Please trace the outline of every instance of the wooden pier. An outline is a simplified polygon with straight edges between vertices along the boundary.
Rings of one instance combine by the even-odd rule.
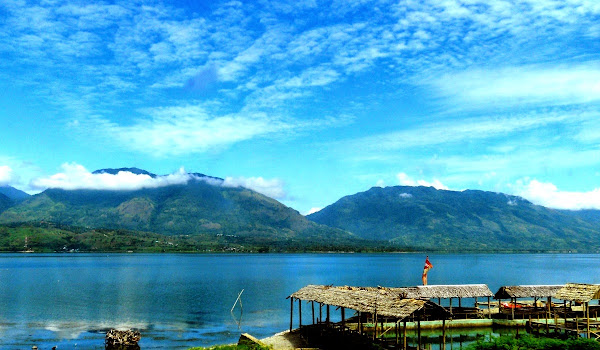
[[[368,349],[366,343],[383,345],[390,349],[410,349],[412,345],[420,348],[422,343],[421,334],[422,329],[441,329],[440,348],[445,348],[446,331],[455,327],[468,328],[498,326],[519,329],[527,328],[528,332],[552,336],[571,337],[583,337],[600,340],[600,320],[597,316],[600,305],[589,306],[591,300],[600,298],[600,285],[569,283],[563,286],[516,286],[502,287],[495,296],[498,301],[494,303],[497,308],[492,308],[489,289],[484,285],[425,286],[401,288],[309,285],[290,295],[290,331],[294,328],[294,305],[297,300],[298,328],[305,336],[323,344],[325,350],[330,339],[335,339],[333,344],[348,344],[344,348]],[[310,317],[303,323],[302,303],[308,304]],[[474,307],[461,305],[461,298],[471,298],[475,300]],[[441,306],[441,298],[449,299],[449,305]],[[417,334],[411,340],[407,333],[409,329]],[[478,297],[488,297],[487,303],[478,302]],[[452,306],[452,298],[459,299],[458,306]],[[347,315],[347,310],[353,310],[355,315]],[[511,303],[502,303],[502,299],[509,299]],[[488,308],[479,309],[482,303]],[[341,321],[333,323],[332,318]],[[362,346],[352,347],[354,343]],[[335,311],[336,317],[331,316]]]

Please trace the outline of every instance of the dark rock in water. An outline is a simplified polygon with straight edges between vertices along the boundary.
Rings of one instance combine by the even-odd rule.
[[[118,330],[112,329],[107,332],[105,339],[105,349],[110,350],[136,350],[140,349],[138,343],[141,338],[141,334],[139,332],[131,330],[120,331]]]

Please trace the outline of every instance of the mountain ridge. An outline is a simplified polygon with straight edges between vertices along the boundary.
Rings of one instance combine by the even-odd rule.
[[[366,191],[343,197],[334,203],[306,217],[315,222],[349,231],[364,239],[385,241],[424,250],[481,251],[565,251],[572,250],[591,251],[600,250],[600,230],[582,214],[547,208],[533,204],[526,199],[501,193],[473,190],[460,191],[437,190],[432,187],[393,186],[384,188],[374,187]],[[595,212],[587,212],[587,218],[600,218]]]
[[[275,200],[247,188],[223,186],[207,179],[216,179],[212,177],[194,175],[184,184],[171,184],[166,186],[145,188],[130,190],[103,190],[81,189],[74,190],[48,189],[32,197],[5,210],[0,213],[0,224],[35,222],[51,222],[61,225],[95,228],[132,230],[171,235],[203,235],[207,237],[216,237],[226,235],[236,236],[266,245],[287,243],[327,240],[334,242],[347,243],[355,240],[352,234],[339,229],[331,228],[310,221],[295,210],[286,206]],[[152,173],[139,169],[140,173],[148,175]],[[116,174],[123,169],[111,169]]]

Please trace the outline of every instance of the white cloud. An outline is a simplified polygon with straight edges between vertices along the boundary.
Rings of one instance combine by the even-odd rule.
[[[63,172],[46,177],[36,178],[31,181],[31,187],[40,189],[53,188],[58,188],[68,190],[88,189],[101,190],[136,190],[144,188],[153,188],[186,183],[192,178],[192,175],[186,173],[182,167],[178,172],[165,176],[161,176],[154,178],[145,174],[134,174],[130,172],[121,171],[116,174],[103,173],[99,174],[94,174],[88,171],[84,166],[74,163],[64,163],[62,167]]]
[[[307,216],[314,213],[318,212],[324,208],[318,207],[314,207],[312,208],[307,212],[303,214],[305,215],[303,216]]]
[[[284,189],[284,184],[282,180],[278,179],[265,179],[261,177],[226,177],[222,185],[225,187],[242,187],[250,189],[272,198],[277,199],[282,199],[286,197],[286,193]]]
[[[139,151],[159,156],[187,154],[225,148],[236,143],[300,127],[294,121],[281,119],[263,113],[216,115],[212,115],[203,108],[198,106],[185,106],[181,107],[172,107],[149,110],[152,118],[141,120],[132,125],[124,126],[108,122],[103,125],[105,134],[116,135],[123,145],[133,148]]]
[[[138,190],[144,188],[155,188],[173,185],[187,184],[190,180],[201,180],[213,186],[234,187],[242,187],[250,189],[276,199],[282,199],[286,197],[283,180],[277,179],[266,179],[262,177],[228,177],[224,180],[206,177],[200,178],[194,175],[187,173],[183,167],[178,171],[168,175],[154,177],[144,174],[136,174],[126,171],[120,171],[116,174],[104,173],[95,174],[87,170],[84,166],[74,163],[66,163],[61,166],[63,171],[50,176],[36,178],[31,181],[30,186],[37,189],[58,188],[68,190],[90,189],[97,190]]]
[[[477,104],[500,103],[504,106],[508,105],[521,105],[525,103],[545,103],[553,105],[579,103],[587,103],[600,100],[600,67],[598,62],[591,62],[584,65],[556,66],[524,66],[487,70],[480,69],[448,74],[434,81],[434,85],[443,95],[452,97],[460,103]]]
[[[439,190],[449,190],[449,188],[443,184],[438,179],[434,179],[433,182],[426,181],[421,179],[419,180],[415,180],[409,176],[405,173],[401,172],[396,175],[400,185],[407,186],[420,186],[433,187]]]
[[[583,209],[600,209],[600,187],[588,192],[577,192],[561,191],[554,184],[547,182],[541,182],[535,179],[531,180],[526,179],[517,181],[515,185],[511,186],[514,190],[514,194],[523,197],[536,204],[551,208],[560,209],[578,210]]]
[[[398,196],[405,199],[412,198],[413,196],[412,194],[406,193],[402,193]]]
[[[13,172],[11,167],[4,165],[0,167],[0,186],[8,185],[12,180],[13,176]]]

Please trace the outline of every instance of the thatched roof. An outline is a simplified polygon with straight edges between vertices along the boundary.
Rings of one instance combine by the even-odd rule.
[[[554,297],[560,299],[571,301],[580,302],[588,302],[593,299],[600,299],[600,285],[588,284],[567,283],[567,284],[557,291]]]
[[[528,298],[535,297],[533,298],[549,297],[553,296],[557,291],[563,287],[563,285],[523,285],[521,286],[504,286],[499,289],[496,293],[494,297],[496,299],[524,298]]]
[[[401,298],[397,293],[385,288],[340,287],[317,285],[309,285],[293,293],[290,297],[306,301],[313,301],[329,305],[343,307],[357,311],[371,313],[389,317],[395,317],[399,319],[403,319],[411,315],[417,311],[426,309],[447,317],[451,315],[447,310],[436,304],[425,300],[409,299]]]
[[[399,288],[390,288],[391,290],[396,291],[408,298],[463,298],[486,297],[491,297],[493,294],[486,284],[470,284],[468,285],[432,285],[411,287]]]

